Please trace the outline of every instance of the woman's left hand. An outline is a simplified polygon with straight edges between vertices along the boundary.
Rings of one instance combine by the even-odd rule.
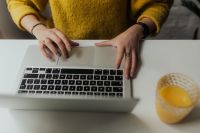
[[[134,74],[136,70],[136,65],[137,61],[136,54],[136,49],[139,43],[139,42],[143,36],[143,29],[140,25],[136,24],[134,25],[124,32],[120,34],[114,38],[108,41],[97,43],[96,42],[96,46],[113,46],[117,48],[117,52],[116,56],[115,63],[117,69],[119,68],[121,63],[123,59],[124,56],[125,58],[125,63],[124,70],[126,79],[133,78]]]

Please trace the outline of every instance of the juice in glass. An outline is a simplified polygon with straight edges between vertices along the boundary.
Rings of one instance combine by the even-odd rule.
[[[174,74],[169,74],[165,76],[158,82],[156,94],[156,110],[158,115],[160,119],[166,123],[176,123],[180,121],[191,112],[191,111],[194,107],[198,101],[199,97],[199,91],[198,87],[192,80],[181,74],[177,74],[173,73]]]

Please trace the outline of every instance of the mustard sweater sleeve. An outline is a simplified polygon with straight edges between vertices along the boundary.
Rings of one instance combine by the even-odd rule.
[[[143,1],[148,1],[148,2],[144,4],[144,3],[142,4],[141,0],[140,3],[136,3],[135,2],[135,6],[138,6],[139,13],[140,13],[138,17],[137,22],[144,18],[144,17],[149,18],[154,22],[156,26],[156,30],[155,34],[159,33],[160,30],[162,25],[166,19],[169,13],[169,11],[173,3],[173,0],[145,0]],[[137,1],[139,2],[139,0],[135,0]]]
[[[38,19],[39,18],[42,16],[38,13],[43,10],[44,10],[45,6],[48,1],[49,0],[7,0],[7,6],[12,18],[15,23],[20,29],[24,30],[20,23],[21,19],[26,15],[31,14],[35,15]]]

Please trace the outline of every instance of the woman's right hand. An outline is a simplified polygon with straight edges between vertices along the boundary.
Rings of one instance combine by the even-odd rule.
[[[41,24],[41,25],[36,26],[33,31],[33,35],[39,40],[40,48],[41,53],[46,57],[54,61],[55,61],[56,58],[54,57],[58,56],[62,56],[64,59],[69,57],[71,51],[73,47],[73,46],[77,46],[79,45],[78,43],[71,40],[67,37],[59,30],[55,28],[50,29],[45,26]]]

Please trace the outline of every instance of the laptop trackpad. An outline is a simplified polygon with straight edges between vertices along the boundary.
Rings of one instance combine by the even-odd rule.
[[[64,60],[61,58],[59,58],[58,65],[59,66],[64,66],[68,67],[69,66],[73,66],[77,67],[78,66],[89,67],[93,67],[94,59],[94,47],[92,46],[88,47],[77,47],[73,48],[71,53],[70,57]]]
[[[61,66],[73,66],[77,67],[81,66],[86,67],[103,68],[114,68],[116,52],[116,48],[112,47],[101,47],[91,46],[89,47],[77,47],[73,48],[71,55],[68,59],[63,60],[62,58],[59,58],[58,64],[56,65]],[[122,63],[123,65],[123,62]]]

